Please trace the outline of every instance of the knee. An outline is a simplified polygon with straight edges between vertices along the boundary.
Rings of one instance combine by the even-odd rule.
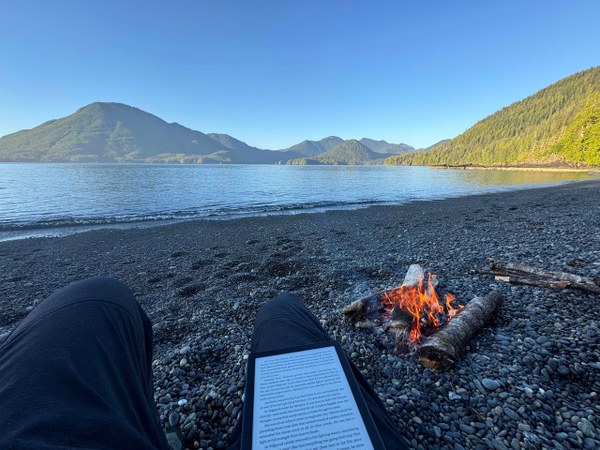
[[[264,315],[270,315],[283,313],[292,312],[299,307],[304,307],[298,296],[296,294],[288,293],[282,293],[276,297],[266,302],[261,308],[259,314]]]
[[[107,277],[96,276],[74,282],[63,288],[57,291],[39,306],[46,304],[47,307],[65,306],[71,303],[76,303],[85,300],[108,301],[120,304],[127,308],[132,308],[136,302],[130,289],[123,283],[113,278]]]

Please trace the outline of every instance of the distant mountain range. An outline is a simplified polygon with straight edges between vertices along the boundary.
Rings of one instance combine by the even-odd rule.
[[[289,164],[310,165],[326,164],[347,165],[382,164],[384,160],[389,154],[376,152],[363,143],[364,139],[360,141],[356,140],[344,141],[339,145],[325,152],[310,158],[305,157],[292,160],[288,162]]]
[[[371,164],[375,161],[381,163],[388,154],[410,151],[415,149],[405,144],[395,144],[363,138],[360,146],[355,145],[359,141],[345,141],[339,137],[331,136],[318,141],[304,141],[289,148],[274,151],[256,148],[226,134],[205,133],[187,128],[176,123],[168,123],[154,115],[133,107],[118,103],[105,103],[97,102],[83,107],[67,117],[49,121],[30,130],[23,130],[0,138],[0,161],[57,162],[145,162],[168,163],[233,163],[284,164],[299,158],[320,157],[319,164]],[[340,155],[341,159],[335,159],[335,155]]]
[[[575,166],[580,167],[600,165],[600,66],[567,77],[524,99],[502,109],[477,123],[465,132],[452,140],[443,141],[424,151],[406,153],[386,159],[385,164],[408,165],[458,165],[561,166]]]
[[[119,162],[317,164],[467,165],[512,166],[600,166],[600,66],[567,77],[528,97],[496,112],[453,139],[441,141],[431,147],[417,150],[407,144],[396,144],[365,138],[347,141],[333,135],[317,141],[306,140],[288,148],[277,150],[267,150],[253,147],[229,135],[196,131],[175,123],[169,123],[137,108],[117,103],[92,103],[63,118],[49,121],[30,130],[23,130],[0,138],[0,161],[65,162]]]

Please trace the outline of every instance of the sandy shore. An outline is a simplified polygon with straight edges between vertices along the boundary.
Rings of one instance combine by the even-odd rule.
[[[485,267],[485,257],[600,277],[600,182],[595,180],[553,187],[347,211],[215,221],[196,221],[146,229],[100,230],[62,237],[0,242],[0,334],[13,328],[29,309],[60,287],[89,275],[111,275],[129,284],[153,321],[155,334],[154,374],[159,412],[164,423],[176,411],[189,448],[222,448],[239,416],[244,383],[244,360],[256,311],[264,302],[283,291],[296,292],[337,339],[374,386],[412,448],[600,448],[600,301],[596,296],[575,291],[552,291],[500,283],[487,276],[470,274],[470,270]],[[450,372],[436,373],[419,366],[412,355],[392,355],[377,347],[369,331],[357,330],[340,316],[341,307],[362,296],[399,284],[409,264],[419,262],[440,276],[442,292],[451,291],[463,303],[496,287],[507,299],[495,322],[474,340],[469,353]],[[480,383],[485,378],[498,382],[496,389],[488,389]],[[188,363],[180,366],[182,347]]]

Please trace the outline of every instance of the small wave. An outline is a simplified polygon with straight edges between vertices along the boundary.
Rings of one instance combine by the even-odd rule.
[[[141,214],[85,217],[72,217],[66,216],[36,221],[0,222],[0,231],[20,231],[37,230],[51,228],[55,229],[64,228],[99,226],[107,226],[123,224],[145,224],[155,222],[166,222],[202,219],[222,219],[280,214],[285,214],[315,211],[322,211],[338,209],[356,209],[373,205],[389,203],[375,200],[363,200],[365,201],[351,202],[321,201],[317,202],[276,205],[257,205],[245,207],[228,207],[208,209],[154,212]]]

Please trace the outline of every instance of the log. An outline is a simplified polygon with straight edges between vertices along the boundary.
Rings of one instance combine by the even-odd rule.
[[[491,318],[502,304],[502,297],[497,291],[493,291],[484,297],[476,297],[466,304],[463,310],[457,313],[455,317],[428,339],[416,352],[421,364],[430,369],[443,370],[452,367],[471,339]]]
[[[365,297],[357,300],[343,308],[342,312],[345,316],[359,320],[373,320],[375,313],[379,311],[382,307],[381,303],[385,296],[391,294],[398,289],[395,288]],[[412,264],[409,267],[402,284],[403,287],[417,287],[419,283],[419,277],[424,281],[425,273],[421,266],[417,264]],[[433,279],[432,283],[435,287],[437,284],[437,279]]]
[[[563,288],[567,287],[594,293],[600,294],[600,282],[590,278],[565,272],[548,271],[520,264],[504,263],[497,262],[489,257],[486,261],[490,267],[490,273],[494,275],[509,278],[496,278],[512,283],[530,285],[538,287],[551,288]]]

